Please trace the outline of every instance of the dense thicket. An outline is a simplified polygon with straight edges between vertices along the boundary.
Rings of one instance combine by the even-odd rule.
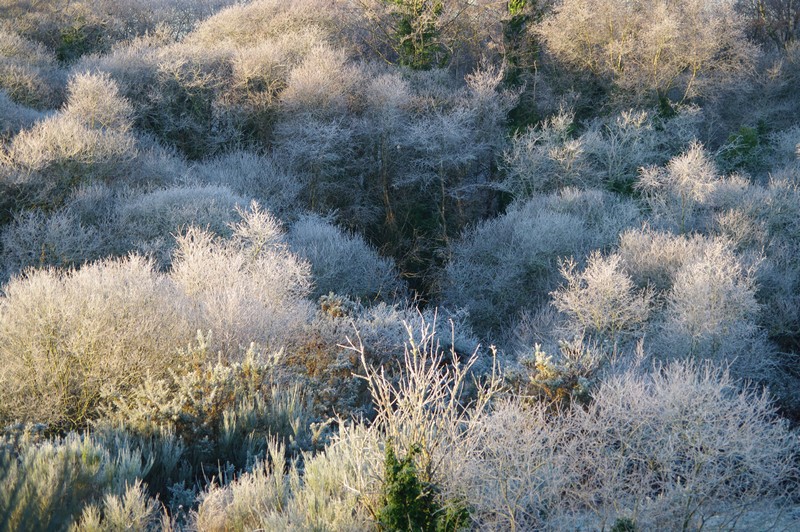
[[[800,13],[791,1],[453,0],[185,0],[0,2],[0,530],[58,530],[666,530],[798,528],[800,337]]]

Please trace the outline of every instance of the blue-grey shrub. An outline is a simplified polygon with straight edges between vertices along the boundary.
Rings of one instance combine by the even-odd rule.
[[[4,90],[0,90],[0,138],[8,138],[14,135],[23,129],[29,128],[36,122],[44,118],[47,114],[17,103],[10,99],[8,93]]]
[[[98,258],[107,248],[106,235],[101,234],[95,227],[82,223],[78,217],[68,210],[61,210],[50,214],[39,211],[24,211],[17,214],[12,223],[4,227],[0,233],[0,240],[2,247],[0,258],[4,267],[9,273],[18,272],[29,267],[44,267],[48,266],[67,267],[79,266],[86,261]]]
[[[117,237],[117,244],[127,251],[132,250],[151,256],[162,265],[169,265],[170,255],[175,246],[175,237],[190,226],[201,227],[215,235],[230,236],[231,232],[230,225],[238,219],[236,208],[247,206],[248,202],[244,197],[236,195],[224,186],[196,186],[184,185],[148,192],[125,200],[120,203],[115,218]]]
[[[473,327],[482,332],[508,325],[523,310],[535,309],[547,301],[548,295],[558,284],[558,259],[574,257],[580,264],[590,251],[610,247],[623,229],[639,224],[640,214],[634,202],[604,191],[567,189],[559,193],[534,196],[526,201],[512,204],[504,215],[484,222],[465,232],[461,240],[453,244],[451,259],[445,268],[442,280],[442,297],[450,306],[467,308]]]
[[[0,89],[5,90],[10,99],[16,103],[39,110],[54,109],[62,102],[64,77],[58,66],[55,56],[44,45],[29,40],[13,31],[3,28],[0,32]]]
[[[321,217],[310,215],[301,218],[290,227],[288,241],[292,250],[310,263],[314,286],[312,297],[318,297],[332,292],[361,300],[371,300],[376,299],[391,300],[402,287],[392,261],[382,256],[359,235],[346,232]]]
[[[195,165],[191,169],[191,177],[202,183],[226,187],[238,195],[258,200],[261,205],[282,218],[292,214],[297,207],[296,203],[301,187],[299,178],[283,166],[280,161],[270,156],[260,155],[250,151],[235,151]]]

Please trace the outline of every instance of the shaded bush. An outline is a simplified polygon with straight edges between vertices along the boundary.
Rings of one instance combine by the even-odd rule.
[[[298,209],[297,200],[301,190],[300,178],[286,169],[280,160],[247,151],[238,151],[195,165],[192,169],[192,176],[201,182],[216,186],[227,187],[236,194],[258,200],[260,204],[283,219],[293,214]]]
[[[84,225],[77,216],[68,210],[61,210],[50,215],[37,211],[25,211],[16,215],[13,222],[2,230],[0,237],[2,248],[0,255],[9,274],[19,272],[30,267],[42,267],[53,266],[67,268],[80,266],[86,261],[99,258],[107,248],[106,238],[95,227]]]
[[[639,213],[635,205],[612,194],[595,190],[582,191],[567,189],[558,194],[535,196],[523,203],[512,204],[505,215],[482,223],[464,234],[461,241],[453,245],[452,257],[445,270],[442,288],[444,299],[448,304],[467,307],[472,325],[483,332],[509,325],[520,310],[537,308],[546,301],[547,295],[557,287],[556,271],[559,258],[572,256],[580,263],[591,250],[609,246],[623,229],[638,222]]]
[[[13,102],[39,110],[57,108],[63,98],[63,75],[58,69],[55,57],[43,45],[31,41],[10,30],[0,29],[0,89],[4,90]]]
[[[162,266],[168,266],[171,261],[171,253],[176,246],[175,237],[192,226],[201,227],[212,234],[230,237],[231,231],[230,225],[238,219],[237,208],[246,206],[248,202],[244,197],[235,195],[228,189],[222,186],[177,186],[140,195],[121,202],[115,220],[118,235],[116,245],[126,252],[132,250],[152,256]]]
[[[378,256],[378,252],[357,235],[346,233],[322,218],[311,216],[307,216],[294,223],[289,231],[288,240],[292,250],[311,264],[311,271],[314,282],[314,291],[312,295],[315,299],[331,292],[352,297],[358,300],[371,300],[376,299],[391,300],[402,288],[391,260]]]
[[[42,119],[46,116],[40,112],[15,102],[10,99],[8,93],[4,90],[0,90],[0,138],[4,139],[11,137],[23,129],[27,129],[37,121]]]

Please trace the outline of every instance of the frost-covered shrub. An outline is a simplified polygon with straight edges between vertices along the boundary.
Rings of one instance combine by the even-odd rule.
[[[496,391],[496,382],[482,384],[478,401],[465,408],[461,406],[471,361],[457,362],[454,357],[446,364],[444,352],[438,347],[433,328],[424,324],[418,332],[407,326],[407,341],[400,379],[392,380],[385,371],[369,366],[363,368],[377,412],[377,420],[369,426],[341,423],[338,436],[325,451],[314,456],[305,455],[302,473],[293,461],[284,473],[285,452],[277,442],[269,447],[269,461],[225,486],[213,486],[201,496],[201,504],[195,516],[195,526],[200,530],[217,530],[227,527],[304,528],[333,527],[339,530],[361,530],[370,526],[370,515],[375,516],[383,504],[382,497],[384,444],[388,440],[404,456],[413,445],[423,449],[415,457],[423,482],[436,484],[444,490],[435,497],[446,502],[457,491],[458,471],[469,453],[463,429],[484,414],[487,401]],[[354,356],[366,360],[367,356],[362,345],[352,345]]]
[[[142,36],[116,44],[107,54],[92,54],[83,56],[72,68],[72,72],[88,72],[96,74],[108,74],[118,86],[120,91],[134,106],[136,119],[141,124],[146,118],[147,104],[152,92],[157,85],[158,64],[160,50],[174,41],[174,36],[162,31],[155,31],[147,35]]]
[[[248,140],[266,143],[272,138],[272,129],[278,114],[281,96],[288,85],[291,73],[300,65],[311,50],[322,45],[325,36],[319,28],[312,26],[305,29],[279,34],[258,43],[236,48],[231,58],[231,80],[221,91],[218,102],[227,112],[236,117]]]
[[[635,181],[640,167],[665,162],[661,136],[666,134],[656,131],[656,123],[652,114],[645,111],[628,110],[620,113],[612,118],[604,120],[596,119],[590,124],[588,132],[584,135],[586,152],[590,155],[593,165],[601,175],[604,182],[611,187],[623,190]],[[665,129],[671,126],[665,125]]]
[[[332,292],[352,297],[359,300],[390,299],[401,287],[392,261],[381,256],[360,236],[347,233],[321,218],[314,216],[306,216],[294,223],[289,232],[288,241],[293,251],[310,263],[314,286],[313,298]]]
[[[634,283],[621,269],[621,258],[615,254],[605,257],[594,251],[589,257],[585,269],[578,273],[575,261],[570,259],[561,264],[561,273],[567,283],[551,294],[556,308],[567,316],[566,329],[576,337],[581,337],[585,335],[606,341],[613,345],[641,332],[650,314],[652,295],[652,290],[634,291]]]
[[[282,107],[289,113],[303,112],[323,116],[340,113],[347,109],[347,98],[353,84],[357,82],[357,71],[347,65],[345,53],[326,46],[313,47],[300,65],[290,73],[285,90],[281,94]]]
[[[10,30],[0,29],[0,89],[4,90],[13,102],[40,110],[56,108],[63,99],[63,76],[58,70],[55,57],[40,43],[35,43]]]
[[[156,55],[156,67],[155,89],[149,92],[144,103],[146,120],[145,127],[165,143],[175,147],[191,159],[200,159],[239,142],[241,134],[233,122],[234,118],[216,103],[215,95],[227,83],[230,73],[230,59],[233,53],[232,46],[221,45],[208,48],[181,42],[159,48]]]
[[[243,47],[256,44],[268,39],[292,32],[301,32],[309,28],[325,29],[331,23],[331,12],[328,4],[321,0],[305,0],[289,3],[278,0],[258,0],[250,3],[230,6],[205,20],[186,38],[189,43],[211,46],[227,41]]]
[[[591,395],[605,366],[612,360],[609,351],[605,351],[596,344],[589,344],[582,336],[569,341],[560,341],[557,350],[549,354],[543,350],[541,345],[536,344],[518,357],[522,371],[518,375],[513,368],[507,374],[507,381],[518,387],[520,396],[527,402],[542,402],[552,411],[556,412],[574,404],[585,404],[591,401]]]
[[[538,193],[555,191],[567,186],[596,185],[598,177],[591,166],[586,146],[587,137],[574,138],[572,132],[574,113],[561,109],[558,114],[514,137],[510,148],[503,156],[507,176],[502,186],[519,199],[526,199]]]
[[[620,516],[634,515],[639,527],[659,529],[698,525],[713,516],[730,527],[748,510],[763,504],[784,505],[796,468],[797,440],[774,410],[767,395],[752,389],[741,390],[728,375],[708,366],[686,363],[676,363],[641,377],[630,373],[607,379],[593,394],[594,399],[588,409],[575,409],[562,425],[568,440],[561,447],[566,499],[566,508],[591,512],[604,524]],[[567,513],[565,525],[573,519]]]
[[[80,120],[62,114],[50,117],[35,124],[31,129],[20,132],[10,144],[9,153],[10,162],[21,170],[27,181],[45,190],[39,193],[45,202],[52,195],[65,195],[72,186],[93,180],[112,181],[124,179],[130,170],[132,162],[137,155],[135,138],[127,132],[109,131],[89,128]]]
[[[770,143],[772,147],[771,167],[794,166],[800,163],[800,127],[796,126],[775,133],[770,136]]]
[[[291,74],[311,51],[317,49],[331,50],[324,39],[328,32],[322,28],[330,21],[329,7],[310,2],[286,3],[266,0],[227,8],[206,20],[177,43],[174,38],[143,38],[114,52],[114,59],[99,58],[84,62],[84,66],[111,70],[113,75],[121,77],[126,93],[136,102],[139,124],[163,141],[176,147],[191,158],[198,160],[250,142],[268,143],[272,137],[272,124],[281,95],[286,89]],[[127,66],[127,58],[133,59],[131,67]],[[340,76],[334,71],[328,70],[329,75]],[[305,13],[302,6],[313,11]]]
[[[302,113],[290,115],[276,125],[276,157],[285,162],[290,170],[301,179],[301,197],[307,206],[316,211],[333,208],[342,203],[346,204],[352,201],[350,196],[359,191],[345,173],[346,165],[353,155],[353,146],[352,131],[343,120],[318,118]]]
[[[310,288],[310,269],[307,263],[289,252],[284,241],[284,233],[278,221],[269,213],[254,203],[248,211],[241,211],[242,221],[234,225],[231,239],[222,239],[207,231],[197,228],[191,228],[177,238],[178,246],[174,256],[170,276],[193,302],[202,318],[202,330],[211,330],[214,349],[220,348],[228,356],[235,357],[253,341],[267,348],[278,348],[285,344],[287,338],[293,338],[308,319],[309,308],[305,298]]]
[[[678,236],[645,228],[621,234],[619,252],[622,269],[639,287],[652,289],[660,310],[653,316],[652,325],[657,332],[650,345],[651,351],[665,358],[708,359],[731,364],[736,377],[764,378],[774,363],[774,349],[766,340],[764,328],[760,327],[762,306],[757,299],[758,292],[757,279],[761,276],[760,255],[737,255],[731,242],[720,237]]]
[[[580,263],[591,250],[604,248],[616,241],[618,234],[638,221],[639,213],[634,204],[609,193],[595,190],[581,191],[567,189],[558,194],[533,197],[525,202],[512,204],[505,215],[482,223],[465,233],[461,240],[453,245],[452,257],[445,270],[442,287],[444,299],[449,305],[466,308],[470,315],[470,321],[477,330],[485,331],[509,324],[520,310],[537,308],[546,301],[548,293],[557,287],[558,259],[572,256]]]
[[[299,178],[285,169],[275,158],[256,154],[248,151],[236,151],[196,165],[192,169],[192,177],[202,182],[217,186],[223,186],[242,196],[257,199],[259,203],[272,212],[280,215],[292,213],[296,208],[296,201],[301,189]]]
[[[88,128],[110,130],[122,132],[128,131],[132,126],[132,120],[133,110],[131,104],[121,95],[117,85],[107,73],[95,74],[83,72],[72,76],[68,85],[68,101],[63,111],[64,115],[81,122]]]
[[[630,102],[674,100],[681,101],[708,94],[740,79],[751,69],[757,56],[755,46],[744,36],[744,24],[730,3],[709,4],[696,0],[683,0],[674,4],[665,4],[651,0],[606,3],[596,0],[565,0],[549,11],[535,31],[542,40],[546,50],[566,67],[579,71],[588,71],[598,80],[613,86],[619,94],[614,95]]]
[[[107,260],[64,272],[53,270],[29,271],[5,285],[0,305],[0,360],[4,369],[0,378],[1,419],[49,423],[59,427],[82,426],[95,416],[98,406],[116,396],[132,389],[148,375],[164,374],[179,364],[181,347],[187,344],[196,330],[186,298],[165,277],[154,272],[152,263],[135,256],[121,260]]]
[[[713,161],[700,143],[693,143],[685,153],[670,160],[665,168],[651,167],[643,169],[639,180],[636,185],[642,192],[657,221],[667,227],[682,232],[707,229],[709,211],[712,206],[709,201],[712,195],[723,181]]]
[[[552,513],[559,503],[558,484],[560,463],[557,451],[561,438],[555,424],[549,422],[549,415],[544,406],[526,407],[520,402],[499,402],[491,415],[477,421],[471,428],[469,437],[474,439],[477,453],[465,456],[460,488],[472,508],[471,517],[479,528],[498,530],[528,530],[544,528],[548,514]]]
[[[482,349],[462,313],[453,313],[443,309],[428,309],[424,311],[398,303],[388,304],[382,302],[366,306],[349,298],[335,294],[328,294],[319,298],[319,306],[313,320],[287,350],[283,364],[305,381],[304,389],[313,395],[318,408],[330,415],[361,417],[373,415],[369,392],[363,379],[355,377],[360,371],[361,361],[350,350],[342,348],[358,338],[364,349],[365,360],[371,366],[384,368],[391,379],[403,369],[400,363],[410,330],[414,332],[414,341],[421,342],[419,331],[424,324],[431,324],[442,349],[448,354],[453,349],[461,357],[478,354],[474,367],[476,375],[491,372],[491,358],[487,349]]]
[[[230,237],[230,226],[237,218],[237,207],[244,207],[249,202],[245,198],[236,195],[223,186],[178,186],[151,192],[123,201],[118,208],[115,222],[117,226],[118,244],[125,250],[133,250],[153,256],[162,265],[168,265],[170,261],[170,254],[175,245],[175,237],[190,226],[201,227],[213,234]]]
[[[23,129],[29,128],[37,121],[43,119],[46,115],[43,113],[15,102],[10,99],[8,93],[4,90],[0,90],[0,139],[11,137]]]
[[[639,528],[664,529],[701,526],[713,519],[726,529],[744,518],[781,521],[779,508],[786,507],[796,473],[797,438],[777,416],[767,396],[752,389],[743,390],[725,373],[704,365],[675,363],[648,374],[627,373],[605,379],[593,393],[593,402],[552,416],[543,404],[523,406],[518,400],[498,404],[491,415],[480,419],[465,436],[476,438],[478,452],[465,456],[460,488],[473,509],[472,516],[481,529],[544,529],[605,528],[621,517],[633,518]]]
[[[703,360],[728,361],[737,376],[754,378],[763,377],[774,362],[773,350],[768,343],[762,330],[757,324],[760,307],[756,299],[756,290],[753,272],[721,241],[714,241],[705,246],[697,257],[685,262],[676,272],[671,290],[667,296],[666,313],[659,339],[652,349],[668,358],[676,357]]]
[[[0,240],[2,247],[0,259],[9,276],[31,266],[40,267],[48,266],[67,267],[77,267],[86,262],[116,254],[122,256],[131,250],[118,240],[118,233],[114,225],[120,197],[125,195],[124,191],[115,190],[101,183],[79,187],[67,200],[64,206],[56,211],[24,210],[16,213],[9,224],[0,229]]]
[[[107,248],[106,235],[102,235],[96,228],[82,223],[70,210],[60,210],[50,215],[37,211],[26,211],[19,213],[11,224],[3,228],[0,237],[2,248],[0,258],[8,272],[17,272],[30,267],[44,267],[48,266],[67,267],[77,267],[86,261],[98,258]]]
[[[696,259],[707,244],[707,240],[700,235],[686,236],[677,236],[671,233],[654,230],[648,227],[628,230],[620,234],[620,241],[617,253],[621,258],[621,263],[625,273],[630,276],[637,286],[641,288],[649,287],[659,292],[665,291],[672,287],[675,276],[685,263]]]
[[[106,496],[112,498],[123,494],[147,472],[149,465],[145,463],[139,450],[123,445],[110,445],[101,438],[70,433],[66,437],[40,442],[35,442],[30,434],[15,440],[6,436],[0,443],[0,506],[4,509],[0,521],[5,528],[17,530],[66,530],[80,514],[82,509]]]
[[[797,171],[791,168],[785,168],[773,173],[767,186],[751,185],[739,189],[732,197],[725,210],[721,210],[714,216],[714,230],[729,240],[743,256],[752,255],[765,258],[757,273],[758,288],[757,297],[764,306],[761,321],[762,325],[770,331],[770,335],[784,346],[796,345],[800,327],[797,312],[797,296],[800,285],[800,266],[796,258],[800,255],[800,197]]]
[[[185,165],[173,153],[161,146],[151,138],[135,136],[132,132],[132,108],[130,103],[120,95],[116,83],[106,74],[83,73],[72,76],[69,87],[69,99],[62,111],[36,123],[29,129],[22,131],[11,140],[8,150],[7,165],[15,171],[14,182],[30,189],[28,203],[32,206],[57,207],[62,205],[79,185],[102,182],[115,186],[153,186],[171,182],[185,172]]]

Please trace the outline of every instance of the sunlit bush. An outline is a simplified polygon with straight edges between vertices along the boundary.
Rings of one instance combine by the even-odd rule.
[[[234,225],[231,239],[222,239],[204,229],[192,228],[177,238],[178,246],[174,256],[170,276],[192,301],[202,319],[202,330],[212,330],[215,351],[218,347],[231,356],[236,356],[252,342],[276,349],[285,344],[287,338],[293,338],[309,318],[310,307],[304,298],[310,290],[310,269],[308,264],[289,252],[280,223],[268,211],[262,211],[255,202],[248,211],[241,210],[242,221]]]
[[[96,415],[96,407],[140,383],[148,375],[165,374],[180,363],[180,348],[189,342],[195,329],[185,298],[165,277],[154,272],[152,264],[137,256],[121,260],[110,260],[62,272],[54,270],[29,271],[6,284],[0,304],[0,356],[4,370],[0,378],[2,382],[2,419],[49,423],[62,427],[82,426]]]

